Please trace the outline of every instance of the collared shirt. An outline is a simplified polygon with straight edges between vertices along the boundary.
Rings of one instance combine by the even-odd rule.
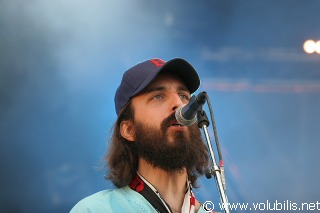
[[[138,192],[149,201],[154,208],[159,212],[167,213],[171,213],[173,212],[169,204],[163,199],[161,195],[155,187],[140,174],[138,172],[135,178],[134,178],[129,186],[134,190]],[[192,191],[192,186],[190,182],[186,179],[186,190],[183,205],[179,212],[184,213],[195,213],[195,199],[194,195]]]
[[[133,190],[128,186],[124,187],[110,190],[104,190],[96,193],[85,198],[80,201],[71,209],[70,213],[116,213],[120,212],[133,213],[157,213],[157,210],[139,193]],[[206,212],[201,206],[197,213],[204,213]]]

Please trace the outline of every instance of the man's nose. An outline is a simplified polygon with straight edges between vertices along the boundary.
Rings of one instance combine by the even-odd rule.
[[[185,104],[181,99],[180,95],[176,94],[172,96],[171,101],[171,109],[172,111],[176,111],[177,108],[182,105]]]

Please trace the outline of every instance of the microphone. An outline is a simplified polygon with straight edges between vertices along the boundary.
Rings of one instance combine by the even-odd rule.
[[[179,106],[175,113],[176,120],[182,125],[186,126],[190,126],[194,124],[197,120],[197,113],[200,109],[203,104],[205,103],[206,99],[206,92],[202,92],[197,95],[198,96],[193,95],[189,101],[189,102],[190,103]]]

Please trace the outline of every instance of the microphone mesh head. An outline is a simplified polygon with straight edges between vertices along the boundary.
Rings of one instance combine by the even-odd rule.
[[[175,113],[176,120],[182,125],[186,126],[190,126],[194,124],[196,121],[197,123],[197,116],[195,116],[191,119],[185,119],[182,114],[182,110],[183,108],[186,104],[179,106]]]

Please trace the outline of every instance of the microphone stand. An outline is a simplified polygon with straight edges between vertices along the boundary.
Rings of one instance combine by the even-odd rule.
[[[226,181],[223,181],[224,177],[222,179],[223,173],[218,165],[217,165],[214,152],[211,144],[210,137],[208,131],[209,122],[206,113],[202,109],[197,112],[198,127],[202,129],[206,137],[207,147],[208,145],[208,150],[212,166],[212,167],[209,172],[209,177],[208,177],[206,173],[207,178],[211,178],[211,174],[213,174],[215,178],[218,188],[222,205],[224,209],[225,213],[230,213],[229,205],[224,185],[223,183]]]

